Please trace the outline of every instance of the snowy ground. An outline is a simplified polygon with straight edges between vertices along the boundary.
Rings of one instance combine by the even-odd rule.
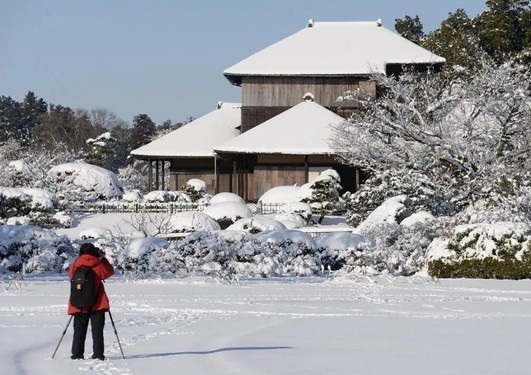
[[[194,278],[171,281],[128,282],[116,275],[105,284],[111,300],[113,315],[126,358],[122,359],[110,321],[106,326],[107,360],[101,363],[92,360],[76,361],[69,360],[72,326],[67,332],[54,360],[51,356],[67,323],[66,306],[68,282],[62,277],[22,280],[20,292],[12,284],[7,291],[0,289],[0,359],[2,374],[136,374],[406,374],[531,374],[528,358],[531,327],[531,281],[443,280],[438,282],[398,279],[391,283],[386,278],[350,280],[328,278],[256,280],[243,280],[238,284],[229,285],[211,280]],[[86,345],[91,348],[90,337]]]

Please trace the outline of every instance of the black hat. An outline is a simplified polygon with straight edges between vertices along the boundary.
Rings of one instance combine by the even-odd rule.
[[[79,250],[79,255],[89,254],[92,255],[97,255],[98,252],[96,247],[91,243],[82,243]]]

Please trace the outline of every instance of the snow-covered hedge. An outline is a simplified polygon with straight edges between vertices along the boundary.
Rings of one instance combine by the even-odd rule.
[[[47,272],[59,272],[68,266],[70,261],[76,256],[76,251],[67,237],[46,229],[28,225],[0,225],[0,273],[11,272],[19,272],[23,270],[23,266],[26,265],[26,272],[30,273]]]
[[[97,166],[82,162],[68,163],[58,165],[51,168],[47,175],[53,180],[57,187],[57,196],[62,200],[66,202],[87,202],[99,200],[107,200],[117,198],[121,198],[124,192],[121,183],[113,172]]]
[[[239,231],[229,231],[195,232],[178,241],[169,243],[161,239],[144,239],[136,240],[127,247],[118,259],[119,267],[126,271],[131,271],[139,276],[154,275],[169,277],[182,273],[188,273],[223,277],[254,276],[268,277],[272,276],[289,275],[307,276],[318,273],[320,269],[320,260],[313,239],[303,232],[285,230],[279,231],[262,232],[258,235],[252,235]]]
[[[493,224],[485,223],[472,224],[456,226],[449,238],[437,238],[430,245],[427,252],[430,274],[441,277],[506,278],[517,279],[531,277],[531,224],[522,222],[498,222]]]

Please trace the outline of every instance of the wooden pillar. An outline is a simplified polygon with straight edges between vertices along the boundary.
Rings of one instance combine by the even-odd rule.
[[[248,194],[247,173],[247,158],[248,157],[242,156],[242,165],[241,169],[242,181],[242,192],[241,196],[244,200],[248,201]]]
[[[162,165],[161,170],[161,190],[165,190],[165,162],[163,159],[161,162]]]
[[[214,194],[218,194],[219,193],[218,189],[219,183],[219,177],[217,165],[217,155],[214,155]]]
[[[309,160],[308,155],[305,155],[304,158],[304,164],[305,178],[305,182],[308,183],[309,181]]]
[[[156,167],[155,168],[155,190],[160,190],[159,187],[159,159],[157,159],[155,163]]]
[[[355,191],[358,191],[361,183],[361,175],[360,170],[361,169],[357,168],[355,170]]]
[[[148,187],[149,191],[153,190],[153,181],[152,164],[152,160],[150,159],[148,159]]]
[[[232,178],[233,182],[232,191],[233,193],[238,194],[239,193],[238,184],[237,164],[237,160],[234,160],[233,163],[233,171]]]

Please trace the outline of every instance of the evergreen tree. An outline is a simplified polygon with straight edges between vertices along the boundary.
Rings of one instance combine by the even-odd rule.
[[[531,9],[529,9],[522,14],[521,21],[521,25],[524,35],[524,49],[531,50]]]
[[[395,29],[400,35],[409,40],[417,44],[420,44],[424,37],[423,26],[418,15],[413,18],[407,15],[401,19],[395,19]]]
[[[115,158],[112,165],[109,167],[113,171],[117,171],[127,165],[131,149],[129,146],[129,141],[131,134],[132,129],[125,123],[115,125],[111,130],[111,136],[116,140],[115,147]]]
[[[18,129],[20,129],[22,121],[20,107],[21,107],[20,103],[14,100],[10,97],[0,96],[0,143],[4,143],[12,139],[18,139]]]
[[[483,53],[478,47],[479,41],[472,21],[463,9],[458,9],[455,13],[450,13],[448,18],[442,23],[440,28],[430,33],[422,42],[422,46],[432,52],[445,58],[447,67],[460,66],[472,71],[477,67],[478,61],[478,57]]]
[[[30,135],[33,129],[40,123],[42,116],[48,112],[48,104],[41,98],[37,98],[33,91],[28,91],[20,107],[21,121],[18,137],[22,146],[28,146],[30,141]]]
[[[103,168],[117,172],[117,169],[113,170],[116,153],[116,146],[117,142],[115,138],[112,137],[110,132],[106,132],[94,139],[90,138],[86,140],[87,148],[85,155],[85,162],[102,167]]]
[[[140,114],[135,116],[133,120],[133,126],[130,137],[130,147],[132,150],[142,146],[150,142],[153,138],[156,132],[156,125],[150,118],[147,114]]]
[[[530,26],[524,24],[523,16],[529,12],[529,0],[486,0],[487,10],[477,17],[475,21],[475,29],[479,36],[481,47],[492,57],[500,63],[506,60],[509,56],[522,50],[526,41],[526,30],[523,28]]]

